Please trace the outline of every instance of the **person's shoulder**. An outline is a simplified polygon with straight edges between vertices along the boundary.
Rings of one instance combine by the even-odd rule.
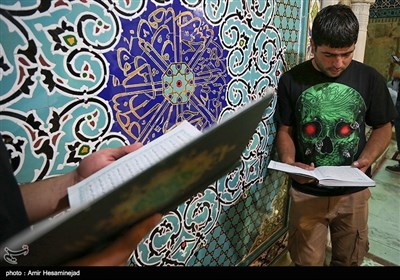
[[[365,63],[357,61],[358,60],[353,60],[351,66],[352,64],[352,67],[358,70],[366,71],[366,73],[370,73],[375,75],[380,73],[373,67]]]
[[[288,70],[282,75],[291,75],[299,72],[304,73],[304,71],[312,66],[311,60],[307,60],[294,66]]]
[[[351,71],[358,73],[360,76],[360,78],[365,78],[371,81],[372,82],[374,82],[378,80],[382,82],[383,81],[386,85],[386,81],[384,77],[378,70],[371,66],[367,64],[354,60],[353,60],[351,64]]]

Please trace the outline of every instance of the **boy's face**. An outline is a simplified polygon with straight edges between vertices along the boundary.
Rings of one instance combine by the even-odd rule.
[[[328,46],[324,45],[317,47],[311,40],[312,51],[314,58],[312,62],[315,68],[319,71],[330,77],[336,77],[340,76],[342,72],[346,69],[352,60],[355,48],[355,44],[348,47],[342,48],[332,48]]]

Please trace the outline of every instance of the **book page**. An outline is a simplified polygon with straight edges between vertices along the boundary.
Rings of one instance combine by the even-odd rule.
[[[145,170],[150,166],[166,157],[185,145],[187,143],[197,137],[201,132],[185,120],[172,130],[166,133],[135,151],[121,158],[87,178],[72,187],[68,188],[69,203],[71,208],[77,207],[90,202],[99,197],[107,193],[141,172]]]
[[[315,174],[313,170],[307,170],[300,167],[295,166],[288,164],[271,160],[268,166],[268,168],[285,172],[287,173],[296,174],[312,178],[316,178],[317,175]]]
[[[321,166],[314,170],[319,180],[332,180],[348,182],[372,182],[372,179],[370,178],[364,173],[356,167],[348,166]]]

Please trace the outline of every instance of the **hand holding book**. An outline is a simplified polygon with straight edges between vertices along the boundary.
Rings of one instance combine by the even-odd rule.
[[[285,172],[291,174],[300,175],[305,177],[314,178],[318,181],[319,185],[323,186],[338,187],[371,187],[375,186],[375,182],[370,178],[363,172],[356,167],[348,166],[321,166],[317,167],[313,170],[308,170],[295,166],[271,160],[268,166],[268,168]]]
[[[24,245],[30,253],[18,259],[18,264],[54,265],[63,264],[111,244],[114,240],[128,229],[156,213],[166,213],[198,193],[203,191],[237,165],[246,146],[253,135],[274,95],[270,94],[251,102],[231,113],[213,126],[201,132],[185,122],[134,152],[123,157],[73,186],[68,191],[71,208],[64,214],[37,224],[33,227],[22,231],[0,245],[2,252],[6,248],[17,249]]]

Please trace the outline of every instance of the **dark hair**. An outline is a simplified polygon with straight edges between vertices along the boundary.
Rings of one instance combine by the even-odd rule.
[[[359,22],[355,15],[349,6],[341,4],[327,6],[318,12],[313,22],[312,31],[312,38],[316,47],[318,46],[325,45],[334,48],[341,48],[348,47],[357,42],[359,29]]]

